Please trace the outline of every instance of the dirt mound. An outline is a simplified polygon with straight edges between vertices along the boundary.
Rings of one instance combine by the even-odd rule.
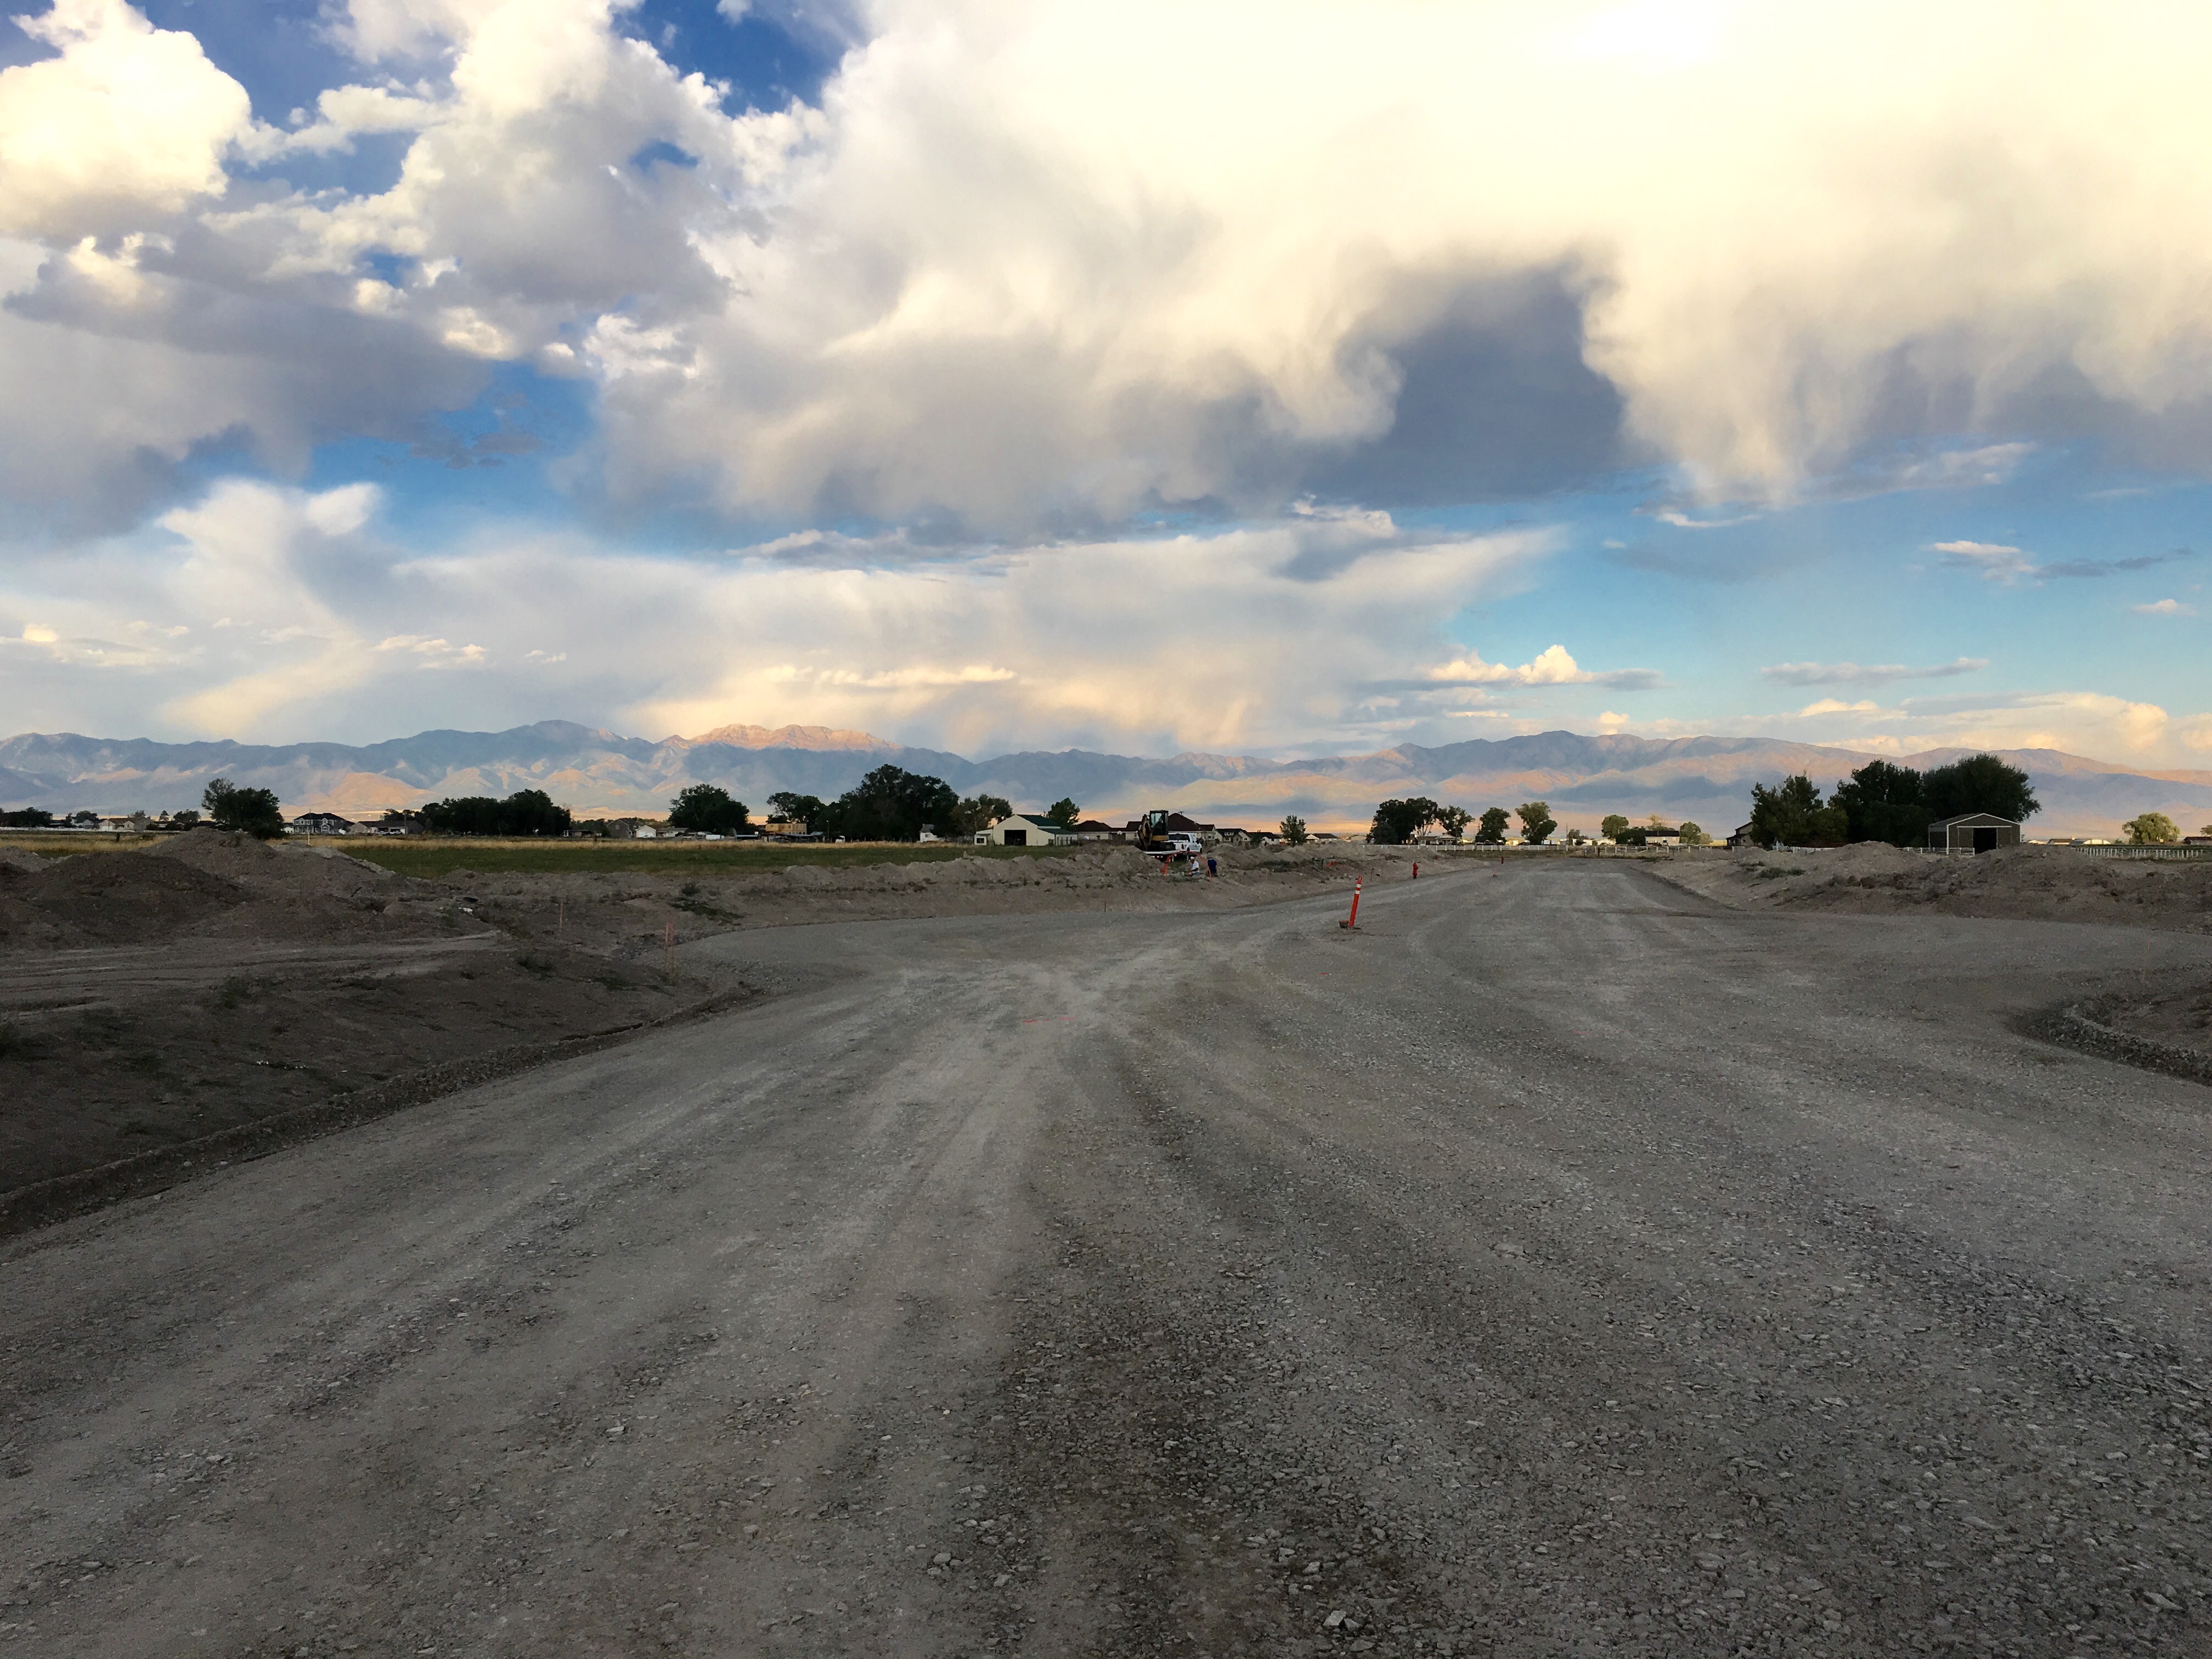
[[[34,872],[46,868],[50,861],[28,850],[11,846],[0,845],[0,866],[30,872]]]
[[[143,849],[141,856],[175,861],[210,874],[236,878],[252,876],[268,870],[280,854],[267,843],[240,832],[199,828],[163,841]]]
[[[198,830],[139,850],[93,851],[55,860],[0,863],[0,942],[21,946],[161,943],[181,936],[304,941],[421,936],[457,927],[451,896],[433,885],[396,876],[383,868],[323,849],[270,846],[240,834]]]
[[[126,853],[101,853],[63,858],[33,873],[8,867],[4,896],[9,902],[0,912],[0,935],[9,943],[39,944],[137,943],[163,939],[245,902],[247,896],[240,883],[177,862]]]
[[[1840,848],[1680,854],[1647,866],[1665,879],[1735,908],[1805,908],[1863,914],[1895,914],[1925,908],[1958,915],[2026,920],[2055,919],[2212,932],[2212,861],[2172,861],[2103,856],[2076,848],[2027,845],[1970,857],[1931,856],[1875,842]]]

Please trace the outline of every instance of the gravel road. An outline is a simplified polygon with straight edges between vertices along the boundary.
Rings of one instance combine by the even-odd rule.
[[[2203,1652],[2212,1649],[2207,1279],[2212,1091],[2031,1042],[2012,1018],[2151,965],[2202,972],[2212,943],[2192,936],[2044,922],[1727,913],[1622,865],[1569,860],[1475,868],[1370,892],[1352,936],[1330,900],[1218,915],[1021,916],[797,927],[720,936],[687,948],[787,988],[746,1011],[520,1077],[0,1248],[0,1655],[192,1655],[1775,1654]]]

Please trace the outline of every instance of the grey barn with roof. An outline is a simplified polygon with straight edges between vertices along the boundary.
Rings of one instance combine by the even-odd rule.
[[[1929,824],[1927,842],[1929,850],[1978,853],[2020,844],[2021,824],[1995,815],[1979,812],[1960,815]]]

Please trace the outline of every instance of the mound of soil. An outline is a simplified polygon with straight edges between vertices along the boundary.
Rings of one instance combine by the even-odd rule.
[[[46,860],[27,854],[0,863],[0,945],[58,947],[165,943],[184,939],[251,939],[303,942],[424,937],[459,926],[449,892],[327,849],[272,846],[239,834],[198,829],[138,850],[89,852]]]
[[[127,854],[93,854],[56,860],[33,872],[11,864],[0,868],[0,943],[70,945],[138,943],[167,939],[246,901],[247,892],[240,883],[176,860]]]
[[[720,984],[665,979],[648,964],[617,965],[579,951],[522,951],[495,940],[483,948],[405,959],[258,968],[248,963],[198,985],[0,1011],[0,1194],[301,1108],[411,1073],[525,1043],[544,1043],[657,1018],[711,994]],[[121,864],[121,857],[70,860]]]
[[[1790,907],[1866,914],[1897,914],[1927,908],[1955,915],[2030,920],[2067,920],[2212,933],[2212,861],[2172,861],[2099,856],[2080,849],[2027,845],[1971,857],[1933,857],[1881,844],[1866,843],[1835,849],[1680,853],[1646,866],[1654,875],[1735,908]]]

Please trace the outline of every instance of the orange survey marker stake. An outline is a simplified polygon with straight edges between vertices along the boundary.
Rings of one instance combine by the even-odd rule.
[[[1364,878],[1356,877],[1354,891],[1349,919],[1340,923],[1340,927],[1348,930],[1355,928],[1360,894]]]

